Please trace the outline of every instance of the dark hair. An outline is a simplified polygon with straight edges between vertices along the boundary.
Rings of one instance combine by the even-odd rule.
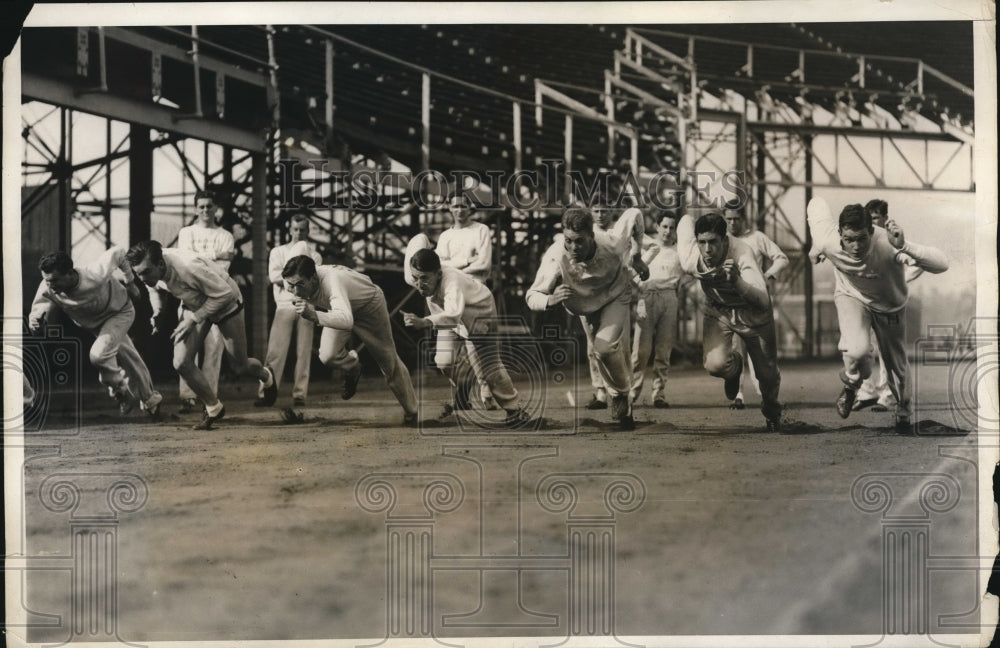
[[[289,223],[309,222],[309,218],[307,214],[300,212],[295,212],[289,219]]]
[[[205,190],[197,190],[194,199],[195,202],[202,199],[208,199],[215,203],[217,202],[215,192],[211,190],[205,189]]]
[[[859,231],[864,230],[873,231],[872,219],[870,212],[859,204],[851,204],[844,207],[839,217],[839,223],[838,227],[841,231],[846,228]]]
[[[659,210],[656,215],[656,222],[658,226],[664,218],[669,218],[675,221],[675,226],[679,222],[680,218],[678,213],[673,210],[666,209],[662,210]]]
[[[57,251],[46,254],[42,256],[39,262],[38,267],[40,271],[46,273],[57,272],[63,275],[67,274],[75,268],[72,260],[69,255],[62,251]]]
[[[422,272],[436,272],[441,270],[441,265],[440,258],[433,249],[423,248],[414,253],[410,260],[410,265],[412,269]]]
[[[132,246],[126,254],[126,258],[129,263],[134,266],[139,264],[148,258],[152,264],[157,265],[163,260],[162,246],[158,241],[152,240],[147,241],[142,241]]]
[[[471,209],[475,206],[475,201],[462,190],[458,188],[447,197],[447,202],[450,207],[453,200],[460,199],[465,206]]]
[[[563,228],[576,232],[584,232],[593,233],[594,223],[594,219],[592,214],[589,210],[581,208],[567,208],[562,215],[562,224]]]
[[[709,232],[717,234],[720,238],[725,239],[727,235],[727,224],[725,219],[717,212],[709,212],[700,216],[695,223],[695,236]]]
[[[883,216],[888,217],[888,205],[886,201],[879,199],[872,199],[865,205],[864,209],[868,212],[876,212]]]
[[[737,212],[740,216],[744,218],[746,217],[745,208],[745,203],[737,199],[731,199],[725,203],[723,207],[724,211],[733,211]]]
[[[316,275],[316,266],[314,261],[310,256],[304,255],[298,255],[288,260],[282,271],[282,277],[286,278],[294,276],[299,276],[306,279],[310,279]]]

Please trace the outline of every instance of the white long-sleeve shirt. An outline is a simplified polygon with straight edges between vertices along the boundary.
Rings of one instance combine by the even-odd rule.
[[[767,275],[776,276],[789,262],[787,255],[782,251],[780,247],[762,232],[758,231],[752,231],[738,237],[738,239],[748,245],[752,252],[759,268]],[[770,260],[770,265],[765,270],[764,259]]]
[[[317,291],[306,300],[317,310],[317,321],[319,325],[340,330],[352,330],[354,326],[354,311],[368,303],[378,293],[379,289],[368,276],[347,267],[336,265],[320,265],[316,269],[319,280]]]
[[[712,310],[719,314],[731,314],[745,324],[752,325],[762,324],[773,319],[766,283],[750,248],[745,243],[728,235],[729,249],[726,258],[734,261],[745,284],[745,293],[739,292],[735,285],[725,280],[717,268],[708,268],[698,248],[693,217],[685,214],[677,225],[677,249],[682,269],[700,281],[706,300],[706,311]]]
[[[933,273],[940,273],[949,269],[946,255],[936,248],[917,244],[908,240],[902,249],[897,249],[890,243],[887,230],[875,226],[867,254],[862,259],[854,258],[842,249],[836,221],[824,199],[815,197],[807,207],[807,216],[813,239],[813,250],[810,255],[821,253],[831,262],[835,270],[835,295],[846,295],[856,298],[875,312],[889,313],[896,312],[905,307],[908,299],[907,275],[913,272],[907,269],[911,262],[921,269]]]
[[[79,275],[79,282],[74,288],[65,293],[54,291],[43,281],[38,288],[30,310],[29,319],[36,320],[49,313],[57,306],[78,325],[85,329],[94,330],[110,317],[122,311],[129,303],[127,289],[113,276],[116,270],[120,271],[127,282],[133,281],[133,273],[125,257],[126,249],[116,246],[104,252],[92,263],[74,268]]]
[[[643,260],[648,266],[650,275],[648,279],[639,283],[640,294],[657,291],[676,291],[680,280],[684,273],[682,268],[676,246],[665,246],[658,243],[652,243],[643,253]]]
[[[284,267],[291,258],[302,255],[309,255],[319,267],[322,263],[322,257],[316,252],[314,244],[306,241],[301,241],[294,243],[289,243],[275,247],[270,251],[268,270],[270,282],[274,285],[273,292],[277,308],[291,308],[294,295],[286,290],[282,274]]]
[[[435,328],[448,328],[462,326],[468,331],[473,331],[473,324],[478,318],[495,316],[496,310],[493,295],[487,287],[474,278],[457,269],[449,267],[442,267],[442,276],[435,293],[426,299],[430,314],[427,319],[431,321]]]
[[[597,311],[626,293],[631,293],[631,277],[626,258],[631,249],[641,249],[643,230],[642,214],[640,210],[633,208],[625,211],[612,229],[607,232],[595,231],[595,254],[590,260],[574,262],[565,247],[558,241],[552,244],[544,254],[534,282],[525,295],[530,310],[541,311],[546,309],[549,297],[560,280],[571,287],[574,293],[562,303],[568,312],[575,315],[589,314]]]
[[[492,268],[492,233],[489,227],[482,223],[471,221],[464,227],[453,226],[440,234],[436,249],[442,265],[458,269],[484,282],[488,279]]]
[[[241,294],[238,286],[223,268],[204,256],[188,250],[165,248],[163,254],[166,270],[161,282],[167,290],[181,301],[185,309],[191,312],[193,318],[196,322],[209,321],[215,322],[233,312],[241,301]]]
[[[228,231],[220,227],[207,227],[196,223],[180,229],[177,242],[177,249],[193,251],[214,261],[227,272],[235,252],[235,243],[233,235]]]
[[[427,319],[431,321],[435,328],[454,328],[463,327],[466,334],[473,330],[472,325],[478,317],[495,317],[496,309],[493,295],[483,283],[463,271],[452,267],[442,266],[442,278],[434,294],[426,299],[430,314]],[[409,286],[417,286],[410,263],[413,256],[419,249],[431,249],[431,243],[425,234],[418,234],[407,246],[404,257],[404,280]]]

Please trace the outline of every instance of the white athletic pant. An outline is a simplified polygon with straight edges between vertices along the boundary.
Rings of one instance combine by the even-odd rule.
[[[672,349],[676,341],[678,302],[676,290],[670,289],[644,292],[640,298],[645,304],[646,318],[637,320],[635,327],[635,333],[632,350],[633,384],[632,390],[636,397],[641,393],[645,374],[652,354],[654,377],[651,397],[654,401],[658,398],[665,399],[665,388],[668,376]]]
[[[225,316],[217,323],[206,321],[196,324],[186,337],[175,344],[173,362],[174,368],[187,383],[197,398],[207,405],[214,405],[218,400],[218,392],[212,386],[202,370],[196,365],[195,358],[212,330],[219,331],[222,341],[222,345],[229,359],[231,368],[240,376],[253,377],[261,381],[265,380],[267,375],[260,360],[247,356],[247,347],[244,314],[241,308],[235,312],[230,308],[230,314]]]
[[[133,394],[143,401],[147,401],[154,391],[150,374],[148,369],[127,332],[133,323],[135,315],[134,307],[129,302],[121,311],[108,318],[98,327],[89,331],[95,335],[95,340],[89,351],[89,360],[98,370],[101,383],[116,391],[120,388],[126,376]]]
[[[438,329],[436,342],[434,362],[457,388],[458,381],[457,374],[462,361],[461,354],[464,346],[468,360],[476,374],[477,378],[485,382],[498,405],[505,410],[514,410],[520,408],[519,395],[500,356],[499,340],[496,336],[496,320],[494,315],[476,321],[474,325],[481,328],[471,335],[464,326],[453,329]],[[469,353],[469,347],[473,347],[473,353]],[[467,338],[464,342],[459,336]]]
[[[839,349],[842,353],[848,386],[858,389],[862,382],[872,374],[872,361],[870,336],[874,332],[890,390],[897,401],[895,415],[902,418],[910,416],[910,387],[907,380],[908,366],[905,345],[906,334],[905,317],[905,308],[893,313],[881,313],[871,310],[858,300],[846,295],[834,295],[840,330]]]
[[[201,370],[211,389],[214,394],[218,394],[218,385],[224,348],[223,337],[217,326],[213,326],[208,333],[203,344],[199,357],[195,358],[196,363],[200,361]],[[179,397],[184,400],[197,398],[195,392],[183,377],[179,377]],[[182,305],[178,318],[183,319],[184,309]]]
[[[299,316],[291,305],[278,307],[275,312],[269,336],[265,363],[273,369],[275,379],[280,387],[293,332],[296,338],[296,359],[292,397],[303,399],[307,398],[312,346],[315,327],[314,323]]]
[[[383,292],[379,289],[370,302],[353,311],[354,325],[352,330],[342,330],[324,327],[321,336],[319,350],[320,360],[326,365],[345,370],[353,368],[358,362],[357,354],[347,351],[346,346],[353,332],[364,343],[381,371],[390,389],[407,414],[417,413],[417,400],[409,372],[396,352],[389,316]]]
[[[613,301],[593,313],[580,316],[588,342],[588,349],[596,362],[605,386],[610,395],[629,394],[632,387],[630,312],[629,294],[620,299]]]
[[[877,399],[879,404],[888,407],[895,402],[888,384],[888,377],[883,365],[876,338],[873,331],[871,335],[872,353],[872,373],[863,383],[857,394],[857,400]]]

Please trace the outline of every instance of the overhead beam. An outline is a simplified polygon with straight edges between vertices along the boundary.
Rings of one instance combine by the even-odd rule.
[[[45,78],[36,74],[25,72],[21,77],[22,93],[24,97],[125,122],[143,125],[160,131],[176,133],[187,137],[230,146],[242,150],[265,153],[265,139],[263,134],[239,129],[224,123],[189,117],[182,118],[176,110],[106,93],[89,93],[79,94],[71,84]]]
[[[119,27],[104,27],[104,33],[106,38],[114,40],[169,58],[189,64],[193,61],[188,51],[183,48],[165,43]],[[198,64],[202,69],[208,70],[260,87],[265,87],[268,82],[268,75],[262,72],[253,72],[199,53]]]
[[[647,68],[637,64],[629,59],[619,51],[615,51],[614,55],[616,64],[624,66],[630,70],[662,86],[670,86],[679,97],[683,96],[683,87],[678,90],[677,86],[681,84]],[[684,117],[684,113],[679,108],[668,103],[663,106],[676,117],[679,118]]]
[[[540,117],[542,109],[542,97],[547,97],[586,117],[602,123],[628,137],[636,137],[637,133],[634,129],[615,121],[584,104],[553,88],[543,80],[535,79],[536,105],[536,124],[541,125]]]
[[[813,124],[790,124],[761,121],[751,121],[746,124],[750,132],[757,133],[771,132],[804,135],[838,135],[856,137],[886,138],[925,141],[960,142],[964,140],[952,132],[911,131],[852,127],[824,126]],[[741,113],[701,108],[699,112],[699,119],[709,121],[739,123]]]

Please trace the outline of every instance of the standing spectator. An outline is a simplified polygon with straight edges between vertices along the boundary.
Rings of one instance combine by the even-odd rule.
[[[643,260],[649,269],[649,278],[639,283],[639,297],[637,305],[637,319],[632,351],[632,362],[634,374],[632,392],[633,404],[640,396],[651,354],[655,374],[651,397],[655,408],[669,408],[665,393],[670,364],[670,355],[677,336],[678,289],[683,275],[676,247],[676,234],[677,216],[671,212],[664,212],[661,217],[654,240],[643,255]]]
[[[316,251],[315,245],[308,240],[310,224],[307,216],[303,214],[294,214],[291,219],[289,229],[291,242],[276,247],[270,252],[268,267],[269,278],[272,284],[276,308],[269,337],[265,363],[272,368],[279,386],[282,379],[292,335],[294,329],[296,340],[296,360],[292,396],[294,406],[305,406],[307,397],[310,374],[311,355],[315,324],[307,319],[299,317],[293,304],[295,296],[286,289],[282,273],[286,264],[291,258],[302,255],[309,256],[317,266],[322,263],[322,258]],[[259,393],[255,406],[266,406],[264,394]]]
[[[177,241],[177,249],[192,251],[210,260],[227,273],[231,262],[235,255],[235,242],[232,234],[218,225],[216,221],[217,202],[213,191],[199,190],[195,196],[197,219],[195,223],[180,230]],[[218,326],[212,326],[208,333],[201,351],[201,369],[213,393],[217,393],[223,350],[223,337]],[[182,401],[181,412],[186,413],[198,410],[198,403],[195,392],[182,376],[179,380],[179,395]],[[183,311],[179,316],[182,322],[185,316]]]
[[[452,219],[452,226],[441,233],[435,251],[443,267],[450,267],[462,271],[483,284],[488,280],[492,269],[492,233],[488,225],[472,220],[474,213],[471,202],[464,194],[458,193],[449,199],[449,212]],[[479,385],[481,400],[487,409],[497,409],[497,403],[493,397],[475,347],[470,340],[465,346],[467,355]],[[438,344],[442,346],[451,346],[455,329],[442,328],[437,330]],[[454,406],[468,406],[468,385],[459,385]]]

